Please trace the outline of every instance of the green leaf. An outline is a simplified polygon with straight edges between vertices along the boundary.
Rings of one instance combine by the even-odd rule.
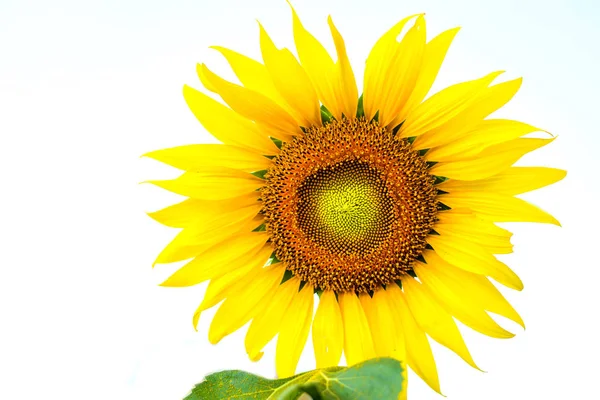
[[[437,185],[444,182],[448,180],[449,178],[441,176],[434,175],[435,177],[435,179],[434,184]]]
[[[401,122],[401,123],[395,126],[392,130],[393,135],[396,135],[403,125],[404,123],[404,121]],[[413,136],[413,140],[414,142],[414,138]]]
[[[332,400],[357,400],[362,399],[385,400],[397,400],[398,396],[402,389],[402,368],[399,361],[389,358],[378,358],[369,360],[349,368],[338,368],[318,370],[303,374],[285,384],[271,395],[267,400],[297,400],[301,394],[308,393],[313,399]]]
[[[199,400],[210,399],[218,400],[222,399],[251,400],[261,400],[266,399],[279,387],[283,385],[287,382],[296,378],[296,376],[283,379],[271,380],[240,370],[228,370],[211,374],[206,376],[205,380],[195,386],[192,391],[184,400]]]
[[[269,260],[268,261],[270,262],[269,265],[272,264],[280,262],[280,261],[277,257],[274,251],[271,255]]]
[[[266,231],[266,224],[262,223],[264,224],[261,224],[251,231],[254,232],[262,232]]]
[[[376,121],[374,122],[379,122],[379,110],[378,110],[373,117],[370,122]]]
[[[399,361],[389,358],[379,358],[366,361],[349,368],[335,367],[312,371],[284,379],[270,380],[242,371],[225,371],[212,374],[194,388],[189,396],[185,400],[213,399],[218,400],[230,399],[243,400],[297,400],[302,394],[307,393],[315,400],[357,400],[361,399],[384,400],[396,400],[402,389],[403,381],[402,373],[403,369]]]
[[[364,116],[364,109],[363,100],[363,96],[362,93],[358,100],[358,104],[356,118],[360,118]]]
[[[263,170],[262,170],[251,172],[251,174],[261,179],[266,179],[265,176],[268,172],[269,171],[265,169]]]
[[[325,106],[326,105],[321,105],[320,110],[321,115],[321,119],[323,124],[324,125],[330,122],[334,119],[332,114],[331,113]]]
[[[283,142],[279,139],[271,137],[270,139],[271,139],[276,146],[280,149],[281,149],[282,145]]]
[[[284,275],[280,284],[282,284],[286,282],[287,280],[291,279],[293,275],[291,271],[286,269],[284,273]]]

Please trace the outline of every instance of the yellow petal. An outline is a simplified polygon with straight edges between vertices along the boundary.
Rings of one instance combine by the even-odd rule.
[[[276,263],[261,270],[253,279],[248,281],[246,285],[240,286],[237,293],[231,293],[228,297],[221,305],[215,314],[209,329],[209,340],[212,344],[216,344],[224,337],[237,330],[262,311],[258,306],[260,304],[267,304],[268,300],[274,296],[275,289],[279,286],[286,268],[280,263]]]
[[[414,18],[415,14],[403,19],[386,32],[375,44],[370,52],[366,62],[364,77],[363,108],[368,119],[373,118],[380,107],[378,100],[381,100],[381,94],[384,88],[385,79],[385,74],[390,66],[392,58],[398,53],[398,48],[399,44],[397,39],[407,22]]]
[[[224,55],[232,69],[238,78],[243,84],[243,88],[251,90],[238,104],[238,111],[254,98],[256,94],[269,105],[275,104],[287,113],[286,118],[293,113],[290,107],[281,96],[275,87],[267,69],[264,65],[248,57],[225,48],[216,46],[211,48],[219,51]],[[260,132],[264,136],[277,138],[284,141],[288,141],[292,139],[294,133],[282,130],[280,124],[266,123],[262,120],[254,120],[253,128]],[[197,64],[196,70],[201,81],[205,88],[215,93],[220,95],[219,91],[221,86],[215,85],[214,79],[220,79],[217,75],[213,74],[204,64]],[[256,111],[246,111],[252,113],[247,115],[255,116]],[[260,96],[264,96],[265,100]]]
[[[213,46],[212,48],[220,52],[225,57],[233,71],[245,88],[250,89],[263,95],[274,101],[289,112],[289,107],[285,102],[275,87],[267,69],[264,64],[229,49],[217,46]]]
[[[471,295],[464,293],[464,287],[459,280],[462,274],[470,274],[459,270],[459,273],[453,274],[457,269],[445,262],[440,257],[435,258],[427,256],[427,264],[416,262],[413,267],[422,284],[423,289],[432,297],[450,314],[458,319],[466,325],[475,330],[486,335],[496,338],[510,338],[515,335],[500,327],[485,311],[484,306]]]
[[[342,109],[338,103],[336,89],[337,79],[334,61],[320,42],[309,32],[305,29],[293,7],[289,4],[292,11],[294,39],[299,59],[303,67],[310,79],[317,93],[318,97],[321,101],[336,118],[341,118]]]
[[[451,315],[446,312],[423,288],[421,284],[410,276],[402,279],[404,295],[412,314],[420,327],[431,337],[457,354],[466,362],[474,368],[479,369],[473,360],[458,328]]]
[[[398,396],[397,400],[407,400],[408,384],[407,373],[406,368],[406,364],[402,362],[401,362],[403,370],[402,374],[403,376],[403,383],[401,391],[399,395]]]
[[[214,137],[223,143],[229,145],[237,146],[252,150],[264,155],[275,155],[279,153],[279,150],[268,136],[258,131],[252,122],[244,118],[237,113],[202,93],[188,86],[184,86],[183,93],[186,102],[193,113],[206,130],[210,132]]]
[[[430,130],[425,134],[420,136],[414,141],[413,146],[416,149],[422,149],[435,147],[452,142],[457,140],[479,123],[486,117],[507,103],[516,93],[520,87],[523,79],[519,78],[489,87],[486,85],[480,90],[473,92],[465,97],[466,106],[455,114],[442,125]],[[497,76],[499,73],[495,73],[491,76]]]
[[[484,219],[496,222],[528,222],[549,223],[561,226],[560,224],[554,217],[537,207],[521,199],[501,194],[491,192],[459,191],[445,194],[438,198],[444,204],[452,208],[469,208],[480,217]]]
[[[344,338],[343,323],[339,306],[334,292],[330,290],[326,290],[320,295],[319,304],[314,319],[312,327],[312,335],[314,351],[317,368],[326,368],[338,365],[342,354]]]
[[[416,83],[420,71],[425,45],[426,35],[425,20],[421,14],[416,20],[414,26],[409,29],[400,43],[396,40],[407,19],[394,27],[383,36],[376,44],[367,60],[365,71],[365,82],[363,98],[365,114],[370,119],[379,111],[379,124],[385,126],[394,120],[409,98]]]
[[[194,257],[201,252],[202,252],[203,248],[201,244],[194,240],[195,232],[184,229],[176,235],[176,236],[158,255],[152,265],[176,262],[186,260]]]
[[[450,229],[454,232],[468,233],[470,230],[475,231],[477,235],[486,235],[510,238],[513,234],[511,232],[492,223],[492,222],[478,218],[471,212],[464,210],[449,210],[438,213],[437,218],[436,227],[443,225],[446,229]]]
[[[259,62],[234,51],[218,46],[213,46],[212,48],[218,51],[225,57],[233,71],[245,88],[249,89],[263,95],[274,102],[284,110],[287,114],[292,114],[292,110],[277,90],[265,65]],[[270,124],[266,124],[260,121],[256,121],[256,127],[265,135],[276,137],[285,141],[291,140],[292,134],[280,130]],[[216,93],[217,91],[204,76],[202,66],[199,66],[199,70],[198,74],[208,89],[209,85]]]
[[[418,77],[414,88],[409,98],[403,106],[393,122],[389,125],[395,126],[402,122],[406,117],[415,107],[421,103],[431,88],[436,78],[447,52],[449,47],[460,28],[454,28],[441,33],[425,45],[422,62]]]
[[[482,180],[470,181],[448,180],[438,185],[438,188],[447,192],[493,192],[510,196],[520,194],[541,188],[547,186],[563,179],[566,175],[566,171],[558,169],[543,167],[511,167],[498,174]]]
[[[404,355],[405,351],[402,332],[396,332],[397,325],[393,322],[397,317],[392,311],[390,306],[384,289],[378,289],[373,293],[373,297],[366,293],[361,293],[359,297],[362,306],[368,321],[376,355],[379,357],[392,357],[399,359]]]
[[[184,228],[160,253],[154,263],[155,264],[170,263],[189,259],[197,255],[204,250],[234,235],[251,231],[262,223],[253,218],[260,210],[260,203],[257,208],[251,207],[244,208],[235,216],[240,220],[223,221],[227,224],[209,224],[201,222],[195,225]]]
[[[293,277],[277,287],[273,299],[268,299],[265,305],[258,305],[263,311],[254,318],[251,323],[245,338],[245,345],[249,358],[254,361],[259,360],[262,356],[262,350],[268,343],[280,330],[283,320],[288,312],[291,301],[295,299],[301,281],[297,277]]]
[[[503,106],[513,98],[520,88],[522,84],[522,78],[517,78],[506,82],[502,82],[485,89],[482,94],[478,99],[468,110],[468,111],[464,117],[474,120],[478,122]]]
[[[337,103],[340,108],[342,114],[349,118],[351,118],[356,115],[358,102],[358,91],[355,78],[346,50],[345,44],[343,38],[335,26],[330,15],[328,18],[328,24],[335,44],[337,56],[336,71],[338,82],[336,95],[337,99]]]
[[[488,86],[501,72],[495,72],[478,79],[453,85],[435,94],[419,105],[407,116],[399,132],[400,137],[409,137],[418,136],[428,133],[427,137],[415,140],[414,144],[426,141],[431,137],[436,138],[446,129],[452,124],[454,119],[462,113],[468,110],[474,103],[478,101],[482,92],[486,90]],[[420,146],[419,148],[428,148],[433,146],[426,147]]]
[[[256,191],[263,186],[265,181],[246,172],[223,168],[218,171],[214,171],[209,174],[194,172],[186,172],[176,179],[166,180],[154,180],[148,182],[171,192],[192,198],[208,200],[222,200],[247,195]]]
[[[506,254],[511,253],[513,247],[510,241],[512,233],[495,225],[493,222],[479,218],[475,215],[471,213],[460,213],[455,210],[451,210],[438,213],[438,222],[434,225],[434,230],[443,236],[459,237],[479,244],[493,254]]]
[[[165,163],[179,169],[193,172],[206,170],[211,167],[222,167],[242,170],[251,172],[266,169],[272,164],[271,160],[257,153],[235,146],[215,144],[195,144],[159,150],[144,154],[146,156]]]
[[[258,265],[264,265],[268,258],[260,258],[258,255],[269,237],[266,232],[248,232],[250,233],[240,234],[209,248],[201,253],[169,277],[161,286],[178,287],[182,287],[195,285],[204,281],[224,274],[250,263],[255,263]]]
[[[203,300],[196,310],[193,316],[193,325],[195,330],[197,330],[197,326],[201,313],[217,304],[226,298],[228,293],[237,291],[239,286],[245,285],[249,280],[254,278],[259,271],[264,267],[260,265],[256,267],[256,263],[248,263],[234,270],[210,280],[205,293]],[[258,259],[264,259],[269,256],[272,249],[266,245],[256,257]]]
[[[398,300],[393,288],[389,289],[393,286],[398,287],[396,284],[386,286],[386,290],[379,290],[375,293],[373,298],[377,304],[377,306],[385,310],[389,310],[391,320],[393,324],[394,342],[392,357],[397,359],[403,362],[403,368],[406,369],[407,356],[406,341],[404,334],[404,328],[397,308],[400,304]],[[406,380],[406,370],[402,373]],[[387,308],[383,303],[383,302],[387,303]]]
[[[439,256],[450,264],[468,271],[491,277],[500,283],[508,287],[518,290],[522,290],[523,285],[519,277],[507,266],[498,260],[486,250],[476,243],[470,240],[455,236],[445,236],[429,235],[427,241],[434,249]]]
[[[276,355],[276,370],[278,378],[285,378],[294,375],[299,359],[307,339],[311,323],[313,313],[314,291],[312,285],[306,284],[300,292],[296,293],[284,315],[280,331],[277,342]]]
[[[260,207],[261,203],[258,201],[260,193],[255,191],[242,196],[218,201],[212,200],[187,199],[182,202],[178,203],[155,212],[148,213],[149,216],[161,224],[171,227],[181,228],[201,222],[205,224],[214,223],[224,224],[225,221],[238,220],[237,216],[245,207]]]
[[[249,89],[265,97],[283,109],[286,113],[291,115],[292,111],[289,106],[281,96],[274,85],[268,71],[264,65],[248,57],[228,49],[217,46],[210,47],[222,53],[225,57],[234,72],[243,85],[244,88]],[[293,136],[292,134],[281,130],[271,124],[266,124],[257,119],[254,123],[254,128],[260,132],[264,136],[277,138],[288,142]],[[219,95],[219,87],[214,85],[210,79],[216,75],[211,75],[210,71],[206,68],[204,64],[197,64],[197,74],[205,88]]]
[[[306,72],[288,49],[278,50],[262,26],[260,24],[260,43],[263,59],[275,86],[283,98],[294,112],[296,119],[302,127],[321,126],[321,121],[318,96]]]
[[[488,147],[478,154],[467,160],[440,162],[434,165],[430,170],[432,174],[460,180],[477,180],[487,178],[497,174],[507,169],[527,153],[542,147],[553,141],[555,139],[520,138]]]
[[[212,72],[203,64],[200,69],[200,76],[203,83],[212,85],[216,91],[231,108],[242,116],[250,120],[258,122],[267,126],[275,132],[279,132],[283,135],[277,138],[288,138],[292,135],[301,133],[298,124],[295,119],[273,100],[256,91],[245,88],[227,81],[221,78]]]
[[[397,311],[398,303],[395,299],[395,297],[389,290],[377,290],[373,296],[376,308],[383,311],[377,313],[380,318],[388,318],[392,325],[390,329],[393,334],[390,356],[400,361],[402,368],[403,389],[397,400],[407,400],[407,392],[408,379],[407,370],[408,366],[406,345],[406,341],[404,335],[404,330],[400,316]]]
[[[486,277],[466,271],[451,265],[446,262],[434,251],[427,250],[422,254],[427,262],[426,268],[439,279],[443,279],[446,285],[451,286],[465,298],[463,305],[475,307],[479,306],[486,310],[508,318],[520,325],[524,328],[524,324],[522,319],[519,315],[498,290]]]
[[[375,357],[375,352],[372,338],[367,319],[360,302],[355,293],[345,292],[338,295],[339,303],[344,326],[344,351],[348,366],[354,365],[368,359]]]
[[[396,284],[391,284],[386,286],[386,291],[389,297],[389,301],[395,313],[400,319],[403,330],[406,346],[406,360],[411,369],[433,389],[437,392],[441,394],[438,374],[436,365],[430,345],[425,333],[417,324],[406,302],[404,295],[400,289]]]
[[[519,138],[529,133],[539,131],[540,129],[528,124],[522,122],[502,119],[491,119],[487,120],[483,120],[455,140],[440,146],[435,147],[431,149],[425,154],[425,158],[429,161],[450,161],[454,160],[467,159],[475,156],[485,148],[496,144]]]
[[[268,260],[272,253],[272,249],[269,245],[265,245],[257,254],[253,256],[252,261],[244,264],[240,264],[240,267],[215,278],[211,279],[205,293],[203,300],[198,308],[203,311],[212,307],[220,302],[230,295],[238,293],[241,286],[246,286],[248,282],[262,272],[265,263],[260,261]]]

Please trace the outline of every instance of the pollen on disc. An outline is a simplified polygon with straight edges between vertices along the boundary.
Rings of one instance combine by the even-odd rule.
[[[425,250],[426,240],[435,220],[437,210],[436,191],[433,177],[428,173],[426,162],[412,148],[408,141],[396,138],[393,133],[363,119],[344,119],[319,127],[314,127],[284,145],[265,177],[267,183],[261,192],[267,229],[277,256],[293,274],[321,289],[332,289],[338,292],[347,291],[366,292],[401,278],[411,268],[410,264]]]
[[[394,210],[392,199],[388,194],[385,183],[378,170],[366,163],[358,161],[347,161],[325,168],[306,178],[297,191],[298,202],[297,211],[298,228],[310,239],[333,252],[349,254],[368,251],[377,247],[390,235],[393,226]]]

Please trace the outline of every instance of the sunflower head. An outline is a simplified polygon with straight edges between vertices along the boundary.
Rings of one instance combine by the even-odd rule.
[[[383,128],[375,121],[367,121],[364,117],[348,119],[344,117],[321,126],[309,128],[301,135],[284,144],[265,176],[266,184],[261,191],[265,224],[278,259],[285,263],[289,271],[319,290],[367,292],[400,279],[411,270],[411,264],[425,249],[427,236],[432,229],[437,211],[437,191],[425,160],[414,150],[406,139],[396,139],[394,133]]]
[[[513,166],[523,155],[549,143],[553,139],[524,137],[540,129],[526,123],[489,116],[513,97],[521,85],[520,78],[497,83],[498,71],[427,96],[457,29],[449,30],[427,40],[423,15],[404,18],[377,41],[366,62],[363,93],[360,97],[343,38],[329,17],[328,21],[336,51],[335,58],[306,30],[292,8],[294,39],[298,56],[275,45],[262,26],[258,28],[262,62],[228,49],[215,47],[226,59],[240,82],[227,82],[201,64],[197,70],[204,88],[220,97],[223,103],[186,85],[183,95],[196,118],[221,144],[197,144],[152,152],[147,155],[186,171],[179,178],[152,183],[188,198],[182,202],[150,214],[156,221],[182,230],[158,256],[157,264],[189,260],[162,285],[181,287],[211,281],[194,316],[194,326],[204,310],[221,303],[208,332],[213,344],[250,321],[245,343],[250,359],[259,360],[265,345],[277,336],[276,366],[279,377],[292,375],[311,330],[317,368],[339,365],[343,353],[349,366],[375,356],[392,357],[404,361],[438,393],[439,382],[428,336],[476,367],[454,320],[496,339],[515,336],[489,316],[497,313],[523,326],[522,319],[489,280],[520,291],[523,283],[496,255],[512,253],[511,233],[496,223],[509,222],[538,222],[559,224],[551,215],[515,196],[553,183],[565,177],[565,172],[554,168]]]

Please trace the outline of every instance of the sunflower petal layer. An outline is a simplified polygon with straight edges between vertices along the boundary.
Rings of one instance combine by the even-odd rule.
[[[338,365],[342,354],[344,343],[344,327],[340,308],[334,292],[330,290],[327,290],[322,293],[312,326],[312,337],[317,368],[326,368]]]

